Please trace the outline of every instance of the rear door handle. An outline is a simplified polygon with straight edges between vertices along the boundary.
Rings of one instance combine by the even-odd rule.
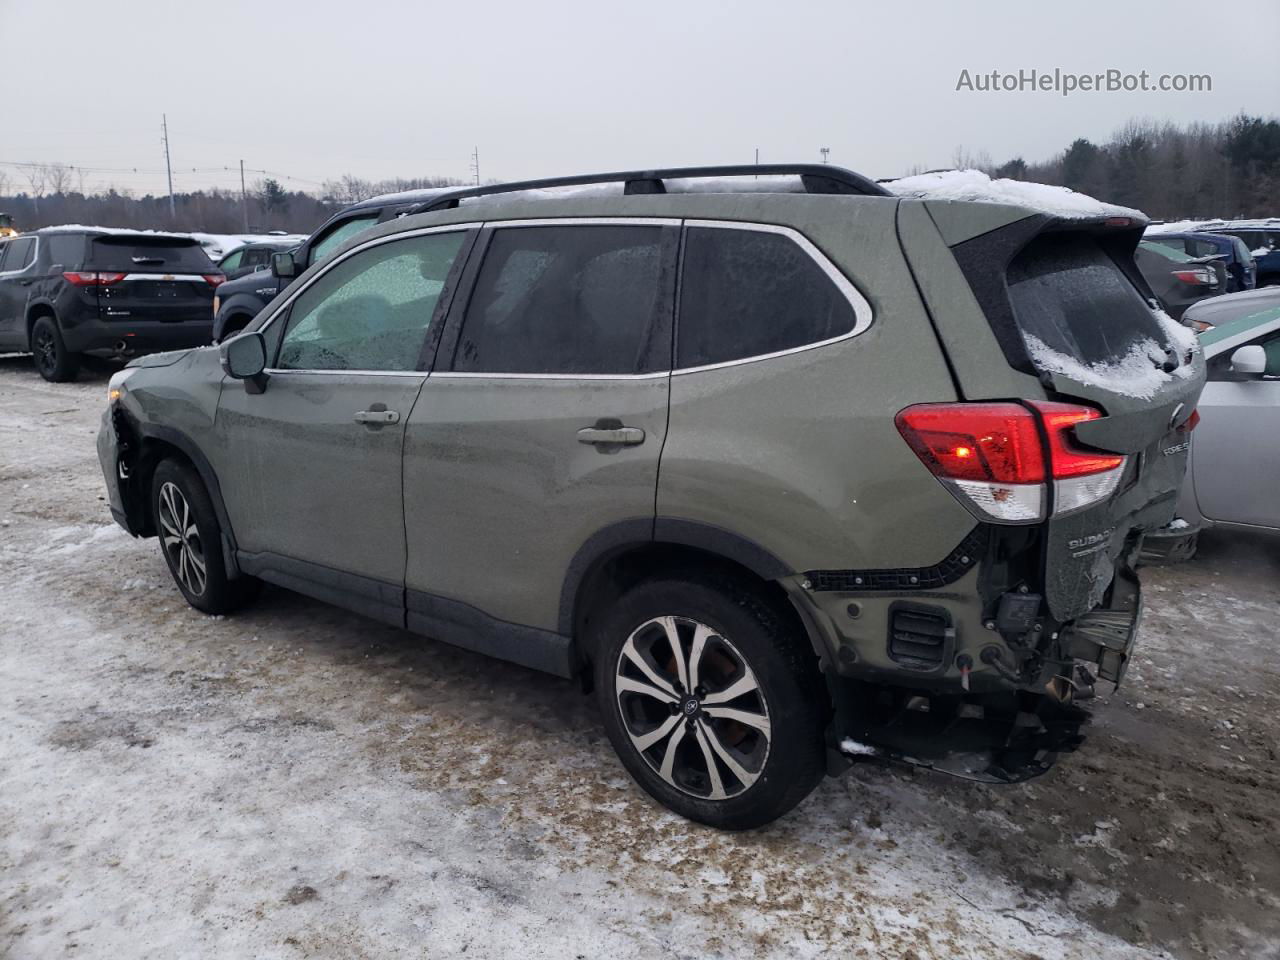
[[[353,418],[355,422],[368,425],[382,425],[399,423],[400,415],[396,410],[383,410],[367,410],[356,412]]]
[[[577,430],[577,436],[580,443],[599,445],[637,445],[643,443],[646,434],[642,428],[619,426],[610,428],[593,427]]]

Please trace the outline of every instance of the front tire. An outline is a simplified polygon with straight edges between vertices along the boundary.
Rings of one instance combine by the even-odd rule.
[[[67,350],[56,321],[52,316],[42,316],[37,319],[32,329],[31,342],[34,364],[37,370],[44,379],[51,382],[68,382],[74,380],[79,372],[80,356]]]
[[[178,588],[190,605],[208,614],[225,614],[240,608],[255,597],[262,584],[255,578],[243,576],[231,580],[227,577],[222,538],[213,504],[198,474],[188,464],[167,458],[157,466],[152,479],[152,504],[154,525],[165,561]]]
[[[744,585],[730,579],[698,578],[650,580],[627,592],[601,620],[595,653],[595,686],[607,733],[625,767],[646,792],[681,816],[722,829],[737,830],[763,826],[788,812],[811,792],[825,773],[824,728],[828,703],[815,660],[799,628]]]

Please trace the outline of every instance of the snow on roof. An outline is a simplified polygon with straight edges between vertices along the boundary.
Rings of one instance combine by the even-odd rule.
[[[924,199],[974,201],[1019,206],[1064,219],[1086,219],[1120,216],[1146,220],[1145,215],[1134,209],[1105,203],[1063,187],[1006,179],[993,179],[979,170],[968,169],[934,172],[883,182],[882,186],[898,196]]]
[[[69,224],[44,227],[35,232],[43,233],[81,232],[128,236],[143,235],[154,237],[176,238],[189,239],[193,235],[167,231],[159,231],[142,229],[110,227],[78,224]]]

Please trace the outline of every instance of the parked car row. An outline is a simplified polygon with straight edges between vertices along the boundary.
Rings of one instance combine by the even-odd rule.
[[[1184,221],[1173,224],[1157,224],[1147,228],[1143,246],[1151,255],[1140,259],[1143,271],[1167,311],[1178,317],[1192,303],[1206,298],[1280,283],[1280,218],[1257,220],[1236,220]],[[1187,263],[1200,264],[1211,270],[1213,262],[1221,262],[1228,274],[1224,282],[1213,283],[1205,271],[1197,274]],[[1189,257],[1182,267],[1172,267],[1158,260],[1156,244]]]

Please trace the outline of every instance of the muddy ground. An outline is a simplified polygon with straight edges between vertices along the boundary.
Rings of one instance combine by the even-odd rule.
[[[925,773],[865,766],[823,785],[799,810],[762,832],[729,836],[679,820],[648,801],[615,761],[592,705],[572,684],[397,631],[280,590],[268,589],[257,607],[231,618],[204,617],[180,600],[153,541],[134,541],[110,522],[93,445],[109,370],[100,366],[67,386],[41,382],[25,358],[0,358],[0,957],[642,957],[832,956],[877,958],[1280,957],[1280,648],[1280,542],[1207,535],[1194,562],[1144,571],[1147,616],[1126,687],[1099,700],[1087,745],[1033,783],[993,789]]]

